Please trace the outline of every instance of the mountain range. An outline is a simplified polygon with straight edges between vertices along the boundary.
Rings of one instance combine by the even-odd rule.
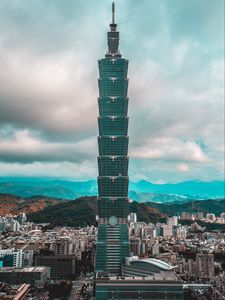
[[[214,181],[206,182],[197,180],[177,183],[157,184],[143,180],[136,182],[130,181],[129,188],[129,198],[135,201],[142,202],[150,201],[155,202],[162,203],[186,202],[196,200],[200,200],[216,198],[224,198],[225,190],[225,181]],[[98,193],[96,180],[80,181],[59,180],[54,178],[38,178],[16,177],[0,177],[0,193],[8,194],[12,194],[20,197],[27,198],[34,196],[42,196],[55,198],[72,200],[84,196],[96,196]]]
[[[53,226],[77,226],[96,225],[95,219],[97,212],[97,197],[94,196],[90,197],[82,197],[75,200],[67,200],[44,197],[37,197],[39,196],[23,199],[23,198],[8,194],[0,194],[0,216],[3,216],[7,214],[17,214],[20,212],[24,212],[28,215],[28,220],[40,223],[49,223]],[[218,216],[224,211],[225,203],[225,199],[215,200],[196,201],[177,204],[161,204],[152,202],[140,203],[134,201],[129,204],[129,211],[137,214],[138,221],[142,221],[148,223],[150,222],[155,223],[160,221],[164,221],[167,216],[177,215],[183,212],[202,212],[205,214],[209,212],[214,213]]]
[[[16,215],[21,212],[25,212],[29,220],[39,223],[50,223],[51,225],[66,226],[77,226],[96,225],[97,205],[97,196],[87,197],[82,197],[75,200],[77,201],[72,200],[58,199],[43,197],[37,197],[39,196],[23,199],[23,198],[8,194],[0,194],[0,216],[4,216],[8,214]],[[156,222],[165,217],[165,215],[155,208],[141,203],[133,202],[129,204],[130,212],[136,212],[140,221],[149,222]]]

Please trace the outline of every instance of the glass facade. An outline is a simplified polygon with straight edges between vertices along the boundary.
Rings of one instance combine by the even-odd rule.
[[[142,300],[146,299],[163,300],[167,299],[168,300],[183,300],[183,289],[182,284],[170,284],[162,282],[153,284],[149,282],[140,282],[138,283],[130,281],[121,283],[120,285],[120,281],[114,284],[108,283],[97,286],[97,290],[98,300],[113,299],[138,299]]]
[[[128,138],[127,134],[128,128],[128,119],[127,115],[128,103],[128,99],[127,95],[128,85],[127,73],[128,69],[128,60],[124,59],[119,52],[118,48],[119,42],[119,33],[116,29],[116,25],[113,21],[110,26],[110,30],[107,35],[108,45],[108,51],[104,58],[98,60],[99,74],[98,84],[99,90],[99,96],[98,100],[99,112],[98,125],[99,129],[98,146],[99,151],[98,162],[98,169],[99,173],[98,180],[98,189],[99,193],[98,204],[98,218],[99,222],[98,229],[98,235],[96,251],[96,272],[121,275],[121,266],[124,262],[124,258],[130,255],[129,244],[127,219],[128,213],[128,185],[129,181],[128,174]]]

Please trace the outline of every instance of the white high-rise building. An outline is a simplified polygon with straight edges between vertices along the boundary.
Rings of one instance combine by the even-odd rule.
[[[185,239],[187,234],[187,229],[183,226],[179,226],[176,231],[176,233],[177,237],[181,239]]]
[[[207,213],[206,215],[206,219],[213,221],[217,220],[216,219],[215,214],[211,213]]]
[[[156,255],[159,254],[159,245],[160,244],[157,243],[153,244],[151,249],[152,255]]]
[[[220,218],[225,219],[225,212],[224,212],[220,214]]]
[[[12,220],[10,224],[10,231],[16,232],[20,230],[20,223],[18,221],[14,220]]]
[[[136,224],[137,220],[137,214],[136,213],[132,213],[129,215],[130,221],[131,222],[135,222]]]
[[[163,237],[171,237],[173,235],[172,230],[172,226],[170,225],[162,225],[163,235]]]
[[[178,224],[178,217],[177,216],[173,216],[173,217],[167,219],[167,225],[170,226],[177,226]]]
[[[22,250],[21,250],[16,251],[13,247],[12,249],[0,250],[0,260],[3,261],[3,267],[6,266],[19,267],[19,268],[23,267],[23,260],[24,254]]]

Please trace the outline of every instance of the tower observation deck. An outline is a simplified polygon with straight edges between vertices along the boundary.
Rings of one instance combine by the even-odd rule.
[[[115,24],[115,6],[113,2],[112,7],[112,22],[110,25],[110,30],[107,34],[108,50],[104,58],[98,60],[99,74],[98,84],[99,88],[99,94],[98,103],[99,109],[98,126],[99,130],[98,143],[99,154],[98,159],[98,169],[99,173],[98,180],[98,189],[99,193],[98,202],[98,234],[96,250],[96,272],[119,275],[121,272],[121,266],[124,262],[125,257],[130,256],[127,218],[128,216],[128,185],[129,181],[128,174],[128,138],[127,134],[128,130],[128,119],[127,115],[128,103],[128,99],[127,95],[128,85],[127,73],[128,69],[128,61],[122,57],[118,49],[119,45],[119,33],[117,30],[117,24]]]

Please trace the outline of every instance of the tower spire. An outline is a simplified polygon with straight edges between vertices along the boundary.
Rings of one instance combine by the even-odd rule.
[[[116,31],[117,24],[115,22],[115,4],[116,3],[112,2],[112,23],[110,25],[110,30],[112,31]]]
[[[112,24],[116,23],[115,22],[115,4],[116,3],[112,2]]]
[[[115,22],[115,4],[116,3],[112,2],[112,22],[110,25],[110,30],[107,35],[108,45],[108,50],[109,48],[108,54],[111,55],[115,55],[115,54],[119,55],[119,49],[118,51],[119,41],[119,33],[117,30],[117,25]]]

